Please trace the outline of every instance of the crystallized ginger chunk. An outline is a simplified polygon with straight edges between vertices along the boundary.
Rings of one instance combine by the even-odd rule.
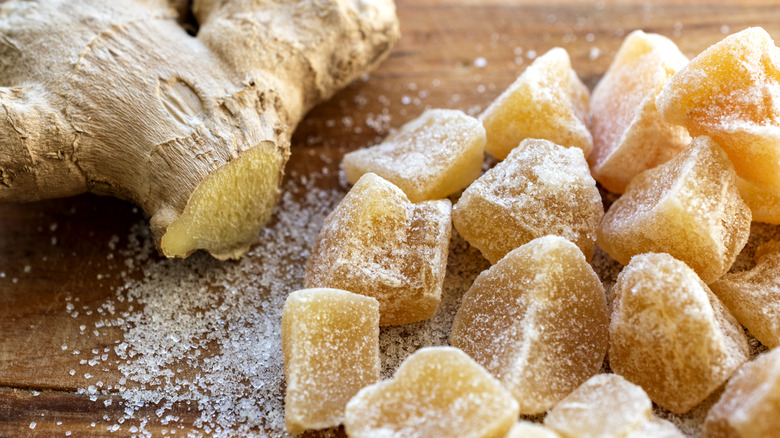
[[[505,438],[561,438],[557,433],[541,425],[526,421],[520,421],[514,425]]]
[[[757,27],[748,29],[729,36],[702,52],[676,74],[665,87],[657,99],[657,104],[663,116],[667,121],[685,126],[692,135],[707,135],[723,147],[733,163],[738,175],[756,185],[780,196],[780,51],[765,30]]]
[[[723,150],[707,137],[697,137],[685,150],[667,163],[639,174],[629,185],[625,194],[614,203],[605,215],[597,231],[597,244],[616,260],[625,265],[635,255],[650,252],[668,253],[692,267],[707,284],[714,281],[728,270],[747,241],[750,229],[751,213],[738,194],[733,167]]]
[[[448,438],[503,438],[518,419],[518,404],[504,388],[480,366],[458,349],[450,347],[428,347],[419,350],[404,361],[391,380],[381,382],[365,388],[349,401],[346,410],[345,428],[348,435],[353,438]]]
[[[514,250],[489,269],[480,274],[465,295],[453,322],[450,340],[451,345],[460,348],[483,366],[507,388],[519,403],[521,414],[535,414],[544,412],[601,369],[608,343],[608,318],[605,291],[599,279],[578,248],[566,239],[556,236],[546,236],[532,241]]]
[[[399,188],[373,173],[369,173],[360,178],[333,212],[326,218],[306,267],[305,287],[323,287],[336,288],[376,298],[380,303],[381,325],[394,325],[411,323],[431,318],[439,305],[446,266],[451,229],[450,215],[451,205],[449,200],[428,201],[413,205]]]
[[[621,271],[612,290],[613,299],[611,308],[609,361],[614,372],[641,386],[655,403],[675,413],[685,413],[702,401],[730,377],[734,370],[748,359],[748,344],[742,328],[711,291],[687,265],[667,254],[648,253],[633,257],[628,265]]]
[[[379,303],[373,298],[334,289],[308,289],[291,293],[286,300],[282,316],[282,344],[285,376],[287,384],[285,398],[285,419],[287,431],[292,434],[298,434],[308,429],[320,429],[334,427],[342,423],[347,402],[362,388],[378,381],[380,369],[379,350]]]
[[[752,215],[752,221],[780,225],[780,194],[758,186],[742,178],[738,174],[736,183],[740,195],[751,211]]]
[[[689,61],[671,40],[660,35],[650,34],[637,30],[627,36],[606,73],[594,89],[590,102],[590,117],[594,148],[588,159],[595,180],[612,192],[623,193],[627,185],[635,175],[669,160],[682,150],[691,140],[685,128],[663,121],[655,105],[656,97],[674,73]]]
[[[480,250],[491,263],[495,263],[512,250],[536,238],[548,235],[559,235],[575,243],[590,261],[594,250],[595,231],[604,213],[600,195],[581,151],[576,148],[566,148],[545,140],[527,139],[511,152],[506,159],[484,174],[465,191],[453,209],[452,218],[455,228],[470,244]]]
[[[572,68],[568,54],[564,48],[554,48],[535,60],[480,116],[486,130],[487,136],[486,152],[499,159],[504,159],[523,140],[527,138],[545,139],[564,146],[581,148],[586,158],[590,153],[593,146],[591,135],[584,121],[588,111],[588,90],[578,77]]]
[[[756,266],[749,270],[737,273],[728,273],[710,285],[712,290],[742,325],[748,329],[753,336],[765,345],[771,348],[780,347],[780,242],[769,242],[759,247],[756,253]]]
[[[780,432],[780,349],[776,348],[760,355],[752,361],[741,366],[730,380],[719,400],[709,411],[705,420],[702,438],[735,438],[776,437]]]
[[[629,382],[619,375],[611,374],[599,374],[589,379],[555,406],[548,414],[544,421],[545,426],[557,432],[564,438],[683,438],[682,434],[673,424],[652,415],[652,404],[646,393],[638,386]]]
[[[399,131],[385,139],[381,144],[349,153],[344,156],[342,163],[347,178],[353,185],[364,174],[372,172],[395,184],[404,191],[412,202],[444,198],[465,188],[480,176],[484,159],[485,129],[478,120],[456,110],[435,109],[426,111],[419,117],[404,125]]]

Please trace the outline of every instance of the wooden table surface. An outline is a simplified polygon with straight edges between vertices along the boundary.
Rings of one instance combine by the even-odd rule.
[[[690,57],[729,34],[751,26],[762,26],[776,38],[780,38],[780,5],[756,1],[731,2],[719,1],[602,2],[562,1],[397,0],[403,36],[387,61],[367,78],[352,85],[312,111],[297,129],[287,173],[289,179],[317,173],[321,185],[338,188],[338,163],[345,152],[375,142],[392,127],[397,127],[420,114],[426,108],[456,108],[475,114],[488,105],[531,62],[532,57],[558,45],[567,49],[581,78],[591,89],[604,73],[623,37],[636,28],[663,34],[673,39]],[[73,198],[20,205],[0,205],[0,436],[123,436],[131,433],[129,420],[112,433],[110,429],[122,412],[123,406],[110,392],[91,398],[84,392],[86,371],[95,375],[91,381],[118,382],[123,374],[108,361],[104,367],[91,367],[80,362],[123,341],[126,333],[122,327],[102,327],[98,336],[83,336],[85,324],[90,332],[101,317],[97,311],[74,316],[81,308],[97,309],[128,280],[116,274],[123,271],[143,282],[140,267],[127,268],[123,257],[113,257],[113,245],[127,246],[126,238],[144,215],[126,202],[86,195]],[[136,418],[148,418],[146,429],[159,436],[174,429],[152,414],[153,407],[137,411]],[[198,408],[175,410],[180,436],[189,430],[206,434],[192,425]]]

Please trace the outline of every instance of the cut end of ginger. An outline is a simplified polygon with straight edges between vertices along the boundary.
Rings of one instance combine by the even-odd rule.
[[[166,257],[185,257],[199,249],[203,249],[219,260],[234,259],[243,255],[256,240],[259,231],[268,220],[279,196],[279,182],[281,177],[282,159],[275,145],[268,141],[243,153],[241,157],[220,168],[201,182],[193,192],[182,214],[164,227],[158,213],[152,220],[154,234],[164,232],[160,241],[160,249]]]

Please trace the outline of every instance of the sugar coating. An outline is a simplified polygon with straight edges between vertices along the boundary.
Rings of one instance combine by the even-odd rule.
[[[728,270],[747,241],[750,229],[751,213],[737,192],[734,169],[724,151],[707,137],[698,137],[681,153],[666,163],[642,173],[634,178],[623,195],[608,210],[597,230],[597,244],[624,266],[635,255],[650,252],[668,253],[692,267],[707,284],[714,281]]]
[[[698,404],[729,378],[736,368],[748,359],[749,346],[742,328],[695,272],[684,263],[667,254],[648,253],[633,257],[628,265],[620,273],[611,291],[613,297],[611,319],[609,327],[610,343],[609,358],[611,367],[614,372],[641,386],[655,403],[675,413],[685,413]]]
[[[751,211],[753,222],[759,222],[780,225],[780,194],[756,185],[742,178],[738,174],[736,182],[740,195]]]
[[[504,438],[561,438],[556,432],[541,425],[526,421],[518,421]]]
[[[488,438],[503,438],[516,422],[518,415],[518,405],[509,393],[485,370],[460,350],[450,347],[429,347],[420,349],[403,362],[392,379],[375,384],[363,389],[349,401],[346,411],[345,427],[348,436],[355,438],[425,438],[429,437]]]
[[[484,159],[485,129],[478,120],[457,110],[436,109],[426,111],[419,117],[407,123],[397,132],[391,135],[378,145],[346,154],[341,162],[348,181],[354,185],[363,174],[372,172],[390,181],[403,190],[412,202],[444,198],[465,188],[480,176]]]
[[[776,437],[780,431],[780,349],[776,348],[760,355],[755,359],[739,368],[729,382],[719,400],[709,411],[704,424],[702,438],[729,438]]]
[[[487,136],[486,152],[499,159],[503,159],[525,138],[535,138],[546,139],[561,145],[580,148],[586,157],[591,153],[593,140],[584,120],[588,111],[589,92],[572,68],[568,54],[564,48],[554,48],[535,60],[480,116],[486,130]]]
[[[544,425],[567,438],[683,438],[682,434],[673,424],[652,416],[652,403],[642,388],[615,374],[600,374],[592,377],[565,398],[550,411],[544,420]]]
[[[546,140],[526,139],[501,162],[484,174],[465,191],[453,209],[452,218],[455,228],[469,243],[478,249],[491,263],[495,263],[512,250],[536,238],[548,235],[559,235],[575,243],[590,261],[594,250],[595,231],[604,213],[600,195],[581,150],[563,147]]]
[[[658,108],[667,121],[685,126],[692,135],[708,135],[725,149],[740,176],[769,191],[780,194],[780,89],[780,52],[767,32],[759,27],[753,27],[729,36],[705,50],[677,73],[664,88],[657,99]]]
[[[712,290],[741,324],[747,328],[753,336],[769,348],[774,348],[780,346],[780,242],[768,242],[758,248],[755,256],[757,264],[752,269],[736,273],[729,273],[710,285]]]
[[[539,414],[549,409],[601,369],[608,343],[608,317],[605,291],[598,277],[577,247],[566,239],[556,236],[546,236],[532,241],[514,250],[478,277],[465,296],[453,322],[450,339],[451,345],[460,348],[483,366],[509,390],[518,402],[521,414]]]
[[[287,432],[297,435],[308,429],[322,429],[337,426],[342,423],[347,402],[362,388],[378,381],[380,369],[379,350],[379,304],[376,299],[341,290],[324,288],[302,290],[291,293],[286,300],[282,316],[282,348],[284,359],[284,373],[287,384],[285,398],[285,420]]]
[[[593,151],[588,158],[594,178],[608,190],[617,193],[623,193],[630,180],[639,173],[669,160],[682,150],[691,140],[686,128],[663,121],[656,107],[656,97],[674,73],[689,61],[671,40],[658,34],[648,34],[638,30],[627,36],[605,74],[596,86],[591,97],[589,114],[594,147]]]
[[[427,201],[417,204],[411,203],[403,192],[393,184],[372,173],[368,173],[360,178],[332,213],[326,218],[306,266],[305,283],[307,288],[321,287],[336,288],[376,298],[380,305],[380,325],[406,324],[431,318],[439,305],[446,266],[451,229],[450,215],[452,203],[448,200]]]

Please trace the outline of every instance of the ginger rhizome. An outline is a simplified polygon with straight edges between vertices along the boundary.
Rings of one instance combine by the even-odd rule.
[[[201,248],[218,258],[239,257],[253,243],[276,203],[293,129],[310,107],[322,101],[381,61],[400,34],[392,0],[366,2],[343,0],[278,2],[194,0],[193,13],[200,27],[195,38],[184,31],[167,1],[87,0],[75,4],[62,0],[38,2],[9,1],[0,8],[0,146],[0,202],[25,202],[89,192],[131,200],[151,215],[151,228],[157,244],[167,257],[183,257]]]

